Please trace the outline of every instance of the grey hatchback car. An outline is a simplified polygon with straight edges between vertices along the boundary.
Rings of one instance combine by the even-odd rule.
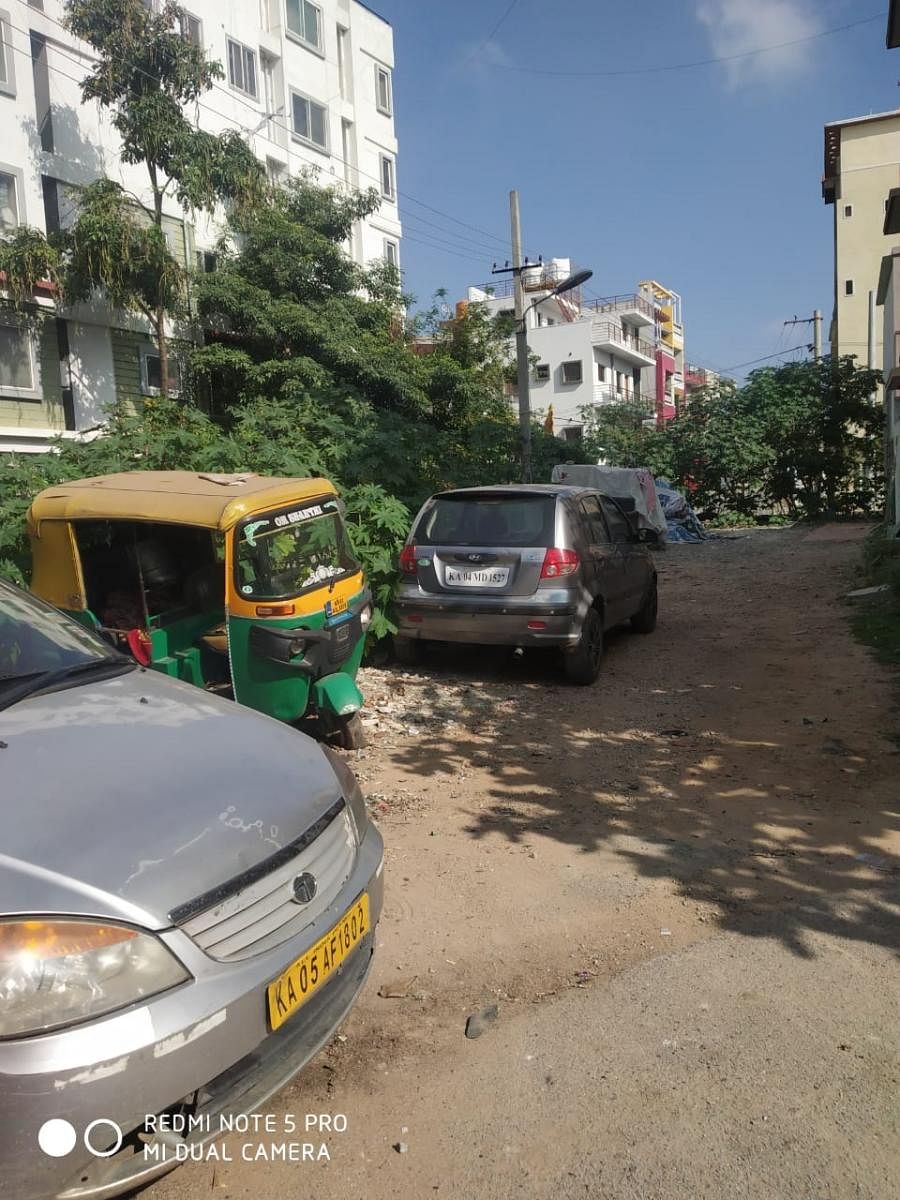
[[[5,821],[0,858],[0,1196],[14,1200],[106,1200],[162,1174],[257,1108],[304,1065],[346,1016],[368,974],[382,901],[383,846],[353,775],[340,758],[286,725],[138,666],[45,603],[0,581],[0,798]]]
[[[399,624],[394,646],[401,663],[414,664],[427,640],[495,645],[560,647],[567,675],[573,683],[589,685],[599,676],[605,631],[627,621],[637,633],[651,633],[657,618],[657,574],[647,543],[654,535],[637,527],[623,502],[586,488],[560,485],[509,485],[447,491],[430,497],[418,514],[400,558],[402,580],[396,603]]]

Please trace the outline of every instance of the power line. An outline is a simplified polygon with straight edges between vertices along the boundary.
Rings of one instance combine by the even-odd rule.
[[[765,356],[760,358],[737,364],[722,369],[722,373],[733,371],[765,361],[785,356],[796,351],[809,349],[808,343],[801,345],[786,349],[778,353]]]
[[[401,215],[404,224],[409,221],[413,221],[446,234],[462,247],[476,249],[488,258],[495,259],[498,253],[496,248],[488,246],[482,240],[463,234],[457,234],[445,226],[422,217],[416,213],[412,213],[404,209]]]
[[[539,75],[563,77],[616,77],[667,73],[734,61],[763,54],[837,34],[884,18],[887,12],[883,11],[865,18],[802,37],[743,52],[684,63],[614,70],[567,70],[500,64],[492,64],[495,69]]]
[[[511,14],[520,0],[511,0],[511,1],[493,27],[476,49],[470,52],[465,58],[463,64],[464,65],[479,55],[491,41]]]

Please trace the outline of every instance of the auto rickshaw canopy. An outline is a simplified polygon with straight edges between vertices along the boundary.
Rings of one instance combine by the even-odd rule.
[[[42,521],[117,520],[144,521],[188,525],[223,531],[229,530],[247,515],[335,493],[334,485],[329,480],[319,477],[278,478],[245,473],[235,474],[197,473],[182,471],[136,471],[92,477],[65,483],[45,489],[33,500],[28,517],[29,531],[39,538]]]

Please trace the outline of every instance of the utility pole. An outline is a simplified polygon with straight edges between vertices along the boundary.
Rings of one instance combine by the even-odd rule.
[[[543,270],[542,257],[535,263],[523,258],[518,193],[513,189],[510,193],[510,213],[512,254],[513,262],[499,268],[494,264],[492,274],[511,274],[514,280],[515,330],[520,438],[521,475],[523,483],[532,483],[532,447],[527,322],[529,312],[543,302],[565,294],[579,287],[593,276],[592,270],[584,269],[574,272],[558,283],[542,285],[536,299],[526,308],[523,272],[536,268]]]
[[[803,319],[799,318],[795,316],[792,320],[787,320],[783,322],[784,327],[802,325],[813,325],[813,344],[809,347],[813,352],[816,361],[820,360],[822,356],[822,315],[820,310],[816,309],[812,317]]]
[[[518,191],[512,190],[510,194],[510,216],[516,328],[517,385],[519,416],[521,472],[523,482],[530,483],[532,474],[531,459],[531,423],[528,364],[527,332],[525,326],[525,312],[521,230]]]

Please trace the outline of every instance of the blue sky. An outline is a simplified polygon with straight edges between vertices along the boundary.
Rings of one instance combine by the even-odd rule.
[[[595,272],[589,287],[598,296],[631,291],[642,278],[657,278],[683,295],[687,358],[724,369],[811,340],[807,327],[784,331],[783,320],[823,309],[826,335],[832,306],[831,211],[820,198],[824,122],[900,106],[900,52],[884,50],[885,15],[844,32],[796,41],[879,13],[879,0],[645,0],[518,0],[493,37],[488,37],[511,1],[374,0],[373,6],[394,25],[396,65],[394,86],[405,283],[423,307],[437,287],[447,287],[451,301],[464,296],[467,284],[488,280],[493,259],[506,260],[509,189],[520,192],[525,252],[532,257],[566,256]],[[640,70],[726,56],[795,40],[778,51],[695,68],[610,77],[540,74],[544,71],[581,72]]]

